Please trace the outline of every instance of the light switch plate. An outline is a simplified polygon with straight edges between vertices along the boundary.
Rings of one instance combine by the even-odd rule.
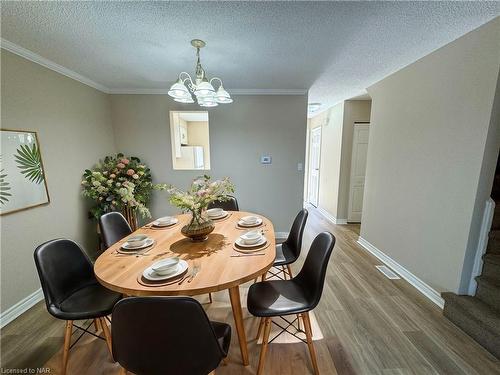
[[[262,165],[263,164],[271,164],[272,162],[272,157],[269,155],[262,155],[260,159]]]

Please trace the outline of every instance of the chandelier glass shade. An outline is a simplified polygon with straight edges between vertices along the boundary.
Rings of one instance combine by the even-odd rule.
[[[233,100],[228,92],[224,89],[222,81],[219,77],[214,77],[209,80],[207,79],[205,71],[201,65],[200,60],[200,49],[207,45],[201,40],[195,39],[191,41],[192,46],[196,48],[197,61],[194,80],[187,72],[181,72],[177,80],[170,88],[168,93],[176,102],[185,103],[196,103],[203,107],[214,107],[220,104],[228,104],[233,102]],[[213,86],[218,83],[217,91]]]

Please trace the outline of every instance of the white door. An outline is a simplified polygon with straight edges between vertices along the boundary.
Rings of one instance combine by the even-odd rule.
[[[362,213],[365,176],[367,156],[368,141],[369,137],[369,124],[365,123],[355,123],[354,128],[353,143],[351,165],[350,185],[349,196],[348,218],[348,222],[361,222],[361,217]]]
[[[321,141],[321,127],[317,127],[311,130],[310,153],[309,183],[308,184],[308,201],[316,207],[318,206],[319,194],[319,183],[320,163]]]

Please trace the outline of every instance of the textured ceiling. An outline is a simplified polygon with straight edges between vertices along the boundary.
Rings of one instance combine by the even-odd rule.
[[[140,89],[165,89],[183,69],[193,72],[195,56],[189,41],[194,38],[206,40],[207,46],[202,52],[202,62],[209,76],[221,76],[228,89],[309,89],[309,101],[328,105],[363,93],[366,87],[473,29],[500,15],[500,2],[234,2],[59,2],[1,1],[1,30],[3,38],[55,62],[113,90]]]

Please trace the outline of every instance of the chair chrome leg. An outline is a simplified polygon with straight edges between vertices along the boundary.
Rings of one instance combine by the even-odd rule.
[[[291,267],[288,263],[287,267],[289,278],[292,279],[293,277]]]
[[[64,375],[66,374],[70,347],[73,322],[72,320],[67,320],[66,323],[64,341],[63,354],[62,365],[61,374]]]
[[[309,315],[307,312],[302,314],[302,316],[304,324],[306,334],[307,344],[308,345],[312,363],[314,374],[317,375],[319,374],[319,371],[317,362],[316,355],[312,339],[312,330]]]
[[[100,318],[98,318],[102,327],[110,355],[113,360],[112,347],[111,335],[109,329],[108,324],[107,326],[106,318],[102,317]]]
[[[260,354],[257,375],[262,375],[265,363],[265,359],[268,346],[268,341],[271,328],[271,318],[267,317],[265,318],[264,319],[264,331],[262,343],[262,346]]]
[[[285,280],[288,278],[286,277],[287,275],[285,268],[285,266],[282,266],[283,278]]]

